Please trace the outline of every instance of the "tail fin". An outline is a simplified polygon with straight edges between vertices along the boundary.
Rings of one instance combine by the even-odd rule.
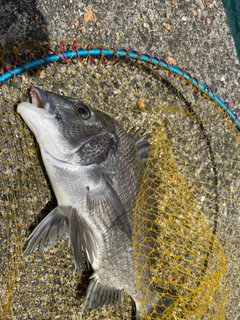
[[[41,241],[38,252],[41,252],[45,245],[51,244],[55,242],[58,237],[64,236],[66,227],[68,227],[69,223],[70,208],[63,208],[58,206],[49,213],[39,224],[34,230],[28,239],[29,241],[28,245],[24,252],[24,256],[28,255],[32,252],[37,248],[39,242]]]
[[[161,319],[161,315],[165,312],[167,308],[171,306],[174,302],[174,297],[166,294],[162,294],[161,298],[159,298],[159,294],[158,292],[156,297],[156,294],[152,295],[152,299],[150,296],[146,299],[148,300],[147,305],[136,304],[136,320],[140,320],[149,319],[153,320],[154,319]]]

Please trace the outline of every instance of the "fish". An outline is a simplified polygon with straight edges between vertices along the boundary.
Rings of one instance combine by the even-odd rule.
[[[41,156],[58,204],[37,226],[28,239],[28,244],[24,252],[25,257],[37,249],[41,253],[45,246],[55,243],[57,239],[62,237],[68,232],[73,253],[75,270],[83,271],[85,260],[92,267],[93,271],[82,309],[83,316],[86,309],[122,302],[124,291],[135,301],[137,319],[143,319],[141,315],[145,313],[149,314],[153,311],[152,304],[159,299],[153,291],[148,294],[148,298],[144,296],[146,292],[138,289],[132,239],[133,234],[133,216],[149,150],[149,145],[145,134],[138,139],[138,132],[133,135],[129,134],[118,121],[107,114],[84,103],[81,99],[69,97],[42,90],[34,87],[31,91],[31,102],[22,102],[17,106],[17,111],[33,133],[40,148]],[[171,303],[169,298],[161,299],[161,304],[165,306],[161,312]],[[146,288],[151,288],[149,273],[146,282]],[[146,308],[142,303],[143,299],[148,299]]]

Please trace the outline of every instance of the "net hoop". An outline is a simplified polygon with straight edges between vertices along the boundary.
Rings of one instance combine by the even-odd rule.
[[[169,71],[169,76],[178,76],[181,80],[185,80],[189,84],[193,86],[199,90],[217,106],[220,107],[236,126],[240,132],[240,119],[238,119],[238,115],[232,111],[227,103],[222,101],[217,94],[215,94],[211,88],[206,84],[198,80],[180,68],[169,63],[163,59],[156,57],[151,57],[150,55],[141,53],[136,51],[130,51],[126,49],[109,49],[101,47],[97,48],[92,48],[90,44],[85,48],[78,48],[75,40],[72,45],[72,50],[64,50],[63,42],[60,43],[60,52],[58,53],[48,47],[47,48],[46,52],[49,52],[43,56],[31,50],[30,54],[36,57],[31,59],[26,63],[22,63],[10,68],[8,68],[1,63],[3,71],[0,75],[0,85],[2,85],[9,80],[29,70],[35,69],[45,65],[51,64],[55,62],[72,62],[73,59],[78,59],[80,60],[89,59],[91,63],[94,63],[94,59],[98,59],[105,63],[106,59],[114,61],[115,59],[125,60],[129,59],[135,62],[140,62],[145,63],[149,68],[150,66],[155,70],[164,70]],[[18,61],[19,59],[15,57],[15,61]]]

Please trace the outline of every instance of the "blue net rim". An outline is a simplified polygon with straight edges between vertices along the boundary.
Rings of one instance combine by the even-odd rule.
[[[137,62],[141,62],[145,63],[149,66],[153,67],[154,70],[159,70],[161,69],[169,71],[169,73],[180,77],[199,90],[224,111],[226,115],[230,118],[240,132],[240,120],[237,115],[230,109],[228,104],[222,101],[212,90],[208,85],[198,80],[180,68],[176,66],[169,64],[165,60],[135,51],[130,51],[123,49],[92,48],[88,45],[87,48],[78,48],[71,50],[61,50],[61,53],[57,53],[52,50],[50,51],[52,52],[41,57],[39,54],[26,63],[19,64],[9,69],[5,67],[2,74],[0,74],[0,85],[2,85],[9,80],[29,70],[35,69],[47,64],[51,64],[55,62],[65,61],[71,61],[71,59],[101,59],[116,60],[117,58],[123,60],[129,59]]]

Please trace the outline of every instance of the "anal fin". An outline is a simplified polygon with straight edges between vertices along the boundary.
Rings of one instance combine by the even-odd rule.
[[[83,315],[86,309],[92,308],[95,309],[102,306],[106,305],[117,304],[115,303],[121,304],[122,302],[122,290],[118,290],[113,288],[103,286],[96,277],[93,277],[88,287],[87,293],[81,313]]]

